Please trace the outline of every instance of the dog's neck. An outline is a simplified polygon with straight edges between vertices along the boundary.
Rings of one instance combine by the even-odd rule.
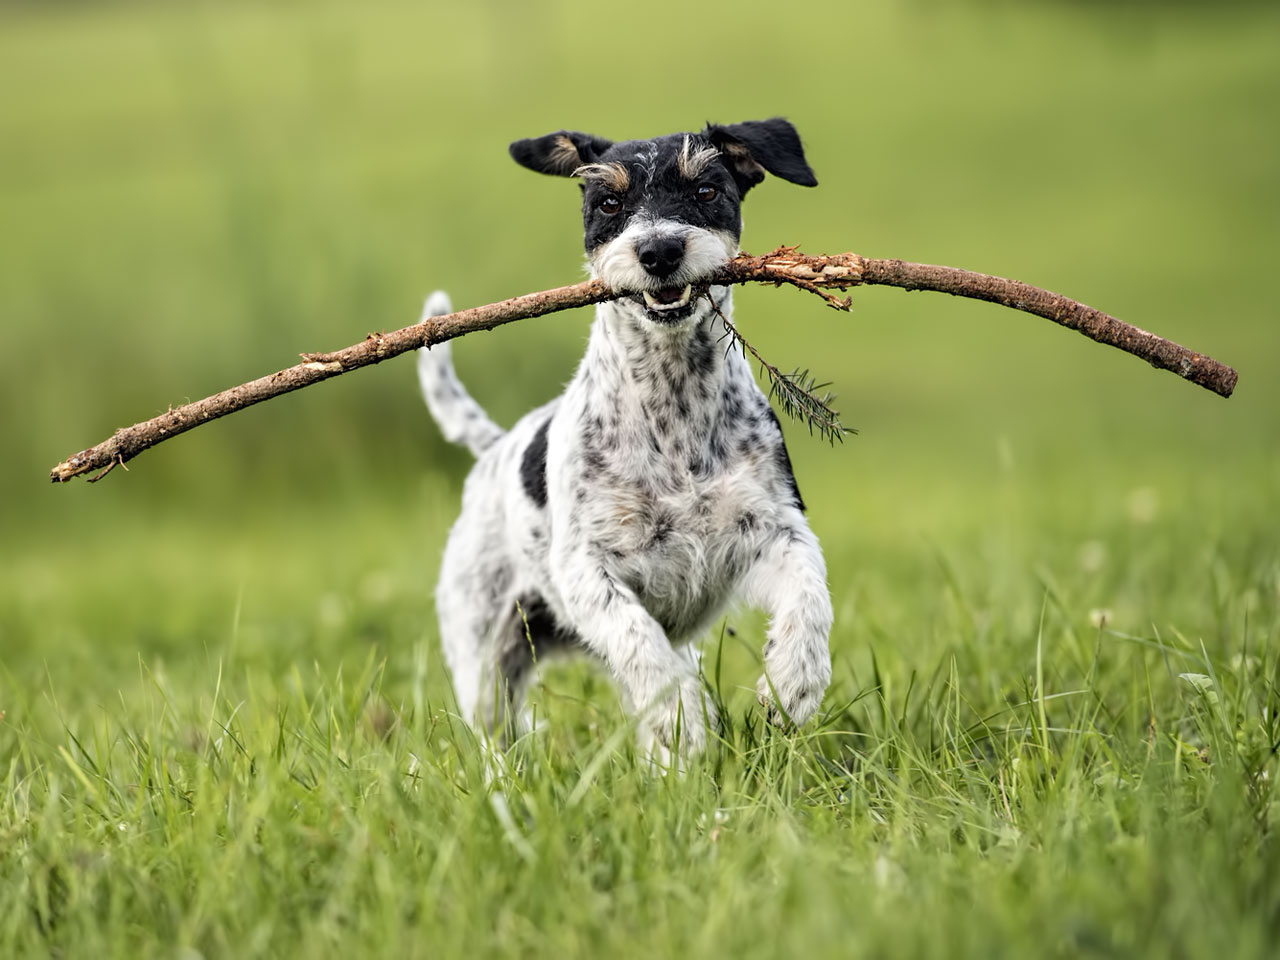
[[[621,448],[697,462],[714,451],[722,422],[735,405],[742,403],[753,380],[750,368],[731,339],[724,320],[731,317],[731,300],[728,288],[715,287],[711,292],[716,309],[710,309],[704,300],[694,321],[666,328],[646,319],[638,307],[624,301],[600,304],[592,329],[585,360],[576,377],[586,394],[591,415],[607,424],[617,424]]]

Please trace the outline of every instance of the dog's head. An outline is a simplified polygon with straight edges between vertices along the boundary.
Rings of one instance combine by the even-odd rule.
[[[784,119],[775,118],[724,126],[709,124],[701,133],[678,133],[652,139],[617,142],[578,132],[563,131],[512,143],[509,152],[519,164],[542,173],[581,179],[583,196],[584,242],[594,276],[632,295],[629,299],[655,322],[677,324],[693,316],[697,305],[691,301],[691,286],[707,279],[717,267],[737,253],[742,224],[740,210],[743,196],[769,173],[802,186],[817,185],[794,127]]]

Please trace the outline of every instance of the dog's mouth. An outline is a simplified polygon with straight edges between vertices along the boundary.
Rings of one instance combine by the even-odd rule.
[[[688,284],[680,287],[665,287],[652,292],[646,291],[631,298],[644,307],[651,318],[660,322],[674,322],[688,317],[692,311],[692,285]]]

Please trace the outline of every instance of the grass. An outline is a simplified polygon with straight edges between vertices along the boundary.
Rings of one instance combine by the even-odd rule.
[[[1277,127],[1276,13],[1264,4],[1122,10],[1079,4],[876,5],[823,32],[748,2],[732,17],[663,4],[619,35],[569,5],[382,3],[10,6],[0,11],[0,86],[20,92],[0,112],[0,312],[4,319],[0,547],[0,956],[130,957],[680,955],[1273,957],[1280,934],[1280,329],[1274,322]],[[481,747],[453,713],[429,592],[468,459],[442,443],[422,411],[407,361],[278,400],[164,445],[97,486],[47,487],[48,466],[119,425],[414,317],[423,292],[446,284],[460,306],[572,281],[579,258],[571,187],[514,169],[505,142],[566,126],[617,136],[776,114],[797,123],[823,186],[814,192],[766,183],[747,201],[747,250],[784,243],[961,265],[1054,288],[1239,366],[1240,389],[1226,402],[1043,323],[981,305],[875,290],[855,292],[851,319],[781,290],[743,290],[736,299],[743,332],[771,363],[834,381],[844,421],[861,432],[833,449],[789,425],[793,461],[831,572],[835,678],[820,721],[792,734],[765,728],[753,699],[764,626],[756,613],[732,612],[705,645],[707,681],[723,704],[724,740],[680,777],[659,776],[634,754],[629,727],[607,679],[581,664],[548,670],[536,692],[538,732],[512,749],[507,778],[487,782]],[[466,340],[456,350],[463,377],[502,423],[557,391],[580,354],[585,314],[569,314]],[[583,84],[583,46],[648,57],[645,89]],[[746,80],[728,83],[722,58],[690,58],[691,41],[715,35],[733,47]]]
[[[1268,956],[1277,931],[1280,705],[1277,559],[1228,542],[1174,571],[1167,558],[1183,554],[1176,516],[1136,525],[1134,543],[1102,563],[1147,574],[1107,588],[1113,610],[1100,614],[1096,554],[1035,568],[958,530],[934,549],[885,550],[901,567],[857,582],[832,638],[837,677],[820,722],[794,735],[763,726],[749,687],[759,669],[760,623],[739,615],[709,644],[706,671],[727,720],[723,743],[681,777],[659,777],[633,753],[630,729],[604,679],[581,666],[550,670],[534,695],[539,732],[516,745],[500,793],[484,778],[482,749],[453,713],[431,627],[419,558],[404,544],[385,552],[405,514],[373,510],[347,556],[309,582],[270,572],[322,549],[327,538],[298,524],[247,561],[212,555],[184,570],[165,548],[219,540],[196,523],[116,546],[126,556],[155,554],[123,575],[97,577],[114,594],[125,579],[155,591],[145,616],[87,597],[86,609],[42,614],[43,676],[5,676],[0,755],[7,758],[0,811],[0,939],[14,956],[61,950],[105,956],[477,955],[717,952],[892,956],[933,953],[982,956],[1111,954]],[[1135,633],[1113,625],[1147,604],[1173,613]],[[967,570],[946,559],[953,548],[974,552]],[[156,632],[131,644],[111,639],[141,628]]]

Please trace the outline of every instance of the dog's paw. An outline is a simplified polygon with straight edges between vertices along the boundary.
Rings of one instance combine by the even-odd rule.
[[[705,750],[709,731],[715,731],[719,722],[711,701],[706,695],[698,677],[683,680],[670,692],[658,699],[646,713],[646,720],[656,742],[667,755],[693,756]]]
[[[759,678],[757,685],[757,696],[760,703],[767,708],[770,721],[778,726],[786,726],[788,722],[799,727],[815,716],[830,681],[831,671],[829,654],[824,645],[802,661],[792,658],[788,660],[776,655],[766,656],[766,673]]]

